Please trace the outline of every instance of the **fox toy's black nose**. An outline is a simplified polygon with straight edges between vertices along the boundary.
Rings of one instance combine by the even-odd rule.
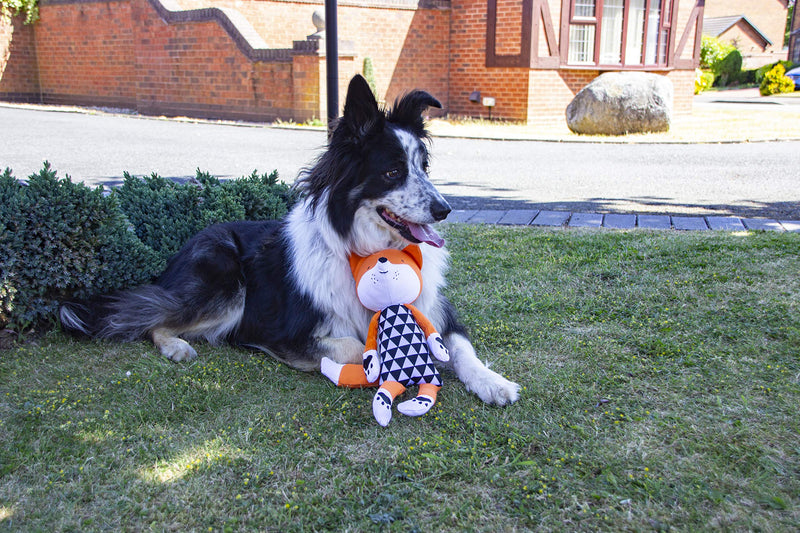
[[[451,212],[451,208],[447,202],[443,199],[437,200],[431,205],[431,214],[437,222],[446,219],[450,212]]]
[[[385,263],[389,260],[385,257],[380,257],[378,260],[379,263]]]

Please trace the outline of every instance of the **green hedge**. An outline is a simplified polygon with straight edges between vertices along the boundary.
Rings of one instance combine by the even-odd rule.
[[[123,211],[130,221],[136,234],[142,242],[154,250],[165,260],[175,253],[189,238],[200,230],[214,223],[238,220],[264,220],[282,218],[295,200],[294,193],[286,184],[279,182],[277,172],[260,175],[255,171],[249,176],[223,182],[199,170],[194,180],[181,184],[155,175],[145,178],[137,178],[125,173],[123,185],[114,191],[118,197]]]
[[[217,222],[247,219],[260,220],[282,217],[295,200],[294,192],[285,184],[277,181],[277,173],[260,175],[256,173],[240,179],[223,182],[198,170],[197,178],[187,183],[179,184],[154,175],[148,178],[136,178],[126,174],[124,184],[107,195],[100,186],[93,189],[64,177],[60,179],[46,162],[44,168],[24,183],[14,178],[9,168],[0,177],[0,326],[21,331],[52,320],[59,301],[68,298],[84,298],[140,284],[151,280],[160,273],[169,257],[190,237],[205,226]]]

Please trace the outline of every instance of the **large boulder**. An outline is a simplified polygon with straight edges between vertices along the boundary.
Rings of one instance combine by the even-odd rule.
[[[585,134],[622,135],[627,133],[662,132],[669,130],[673,106],[673,86],[671,81],[664,76],[650,73],[638,72],[610,72],[598,76],[578,93],[566,108],[567,125],[574,133]]]

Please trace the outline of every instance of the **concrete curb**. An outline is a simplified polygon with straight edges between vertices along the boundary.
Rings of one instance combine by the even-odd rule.
[[[756,219],[731,216],[685,216],[634,214],[610,214],[536,210],[453,210],[445,223],[482,224],[575,228],[601,228],[630,230],[635,229],[654,230],[703,231],[771,231],[800,233],[800,221],[792,220]]]

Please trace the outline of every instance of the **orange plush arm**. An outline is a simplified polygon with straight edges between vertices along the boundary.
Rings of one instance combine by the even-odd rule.
[[[370,322],[364,350],[366,352],[370,350],[377,350],[377,346],[378,324],[380,316],[380,312],[376,312]]]
[[[449,351],[444,344],[441,336],[427,317],[413,305],[407,304],[407,308],[411,311],[415,319],[425,335],[428,346],[433,356],[441,361],[448,361],[450,358]]]
[[[406,304],[406,306],[412,313],[416,321],[424,333],[426,338],[430,337],[430,335],[437,333],[436,329],[427,317],[418,309],[414,306],[410,304]]]

